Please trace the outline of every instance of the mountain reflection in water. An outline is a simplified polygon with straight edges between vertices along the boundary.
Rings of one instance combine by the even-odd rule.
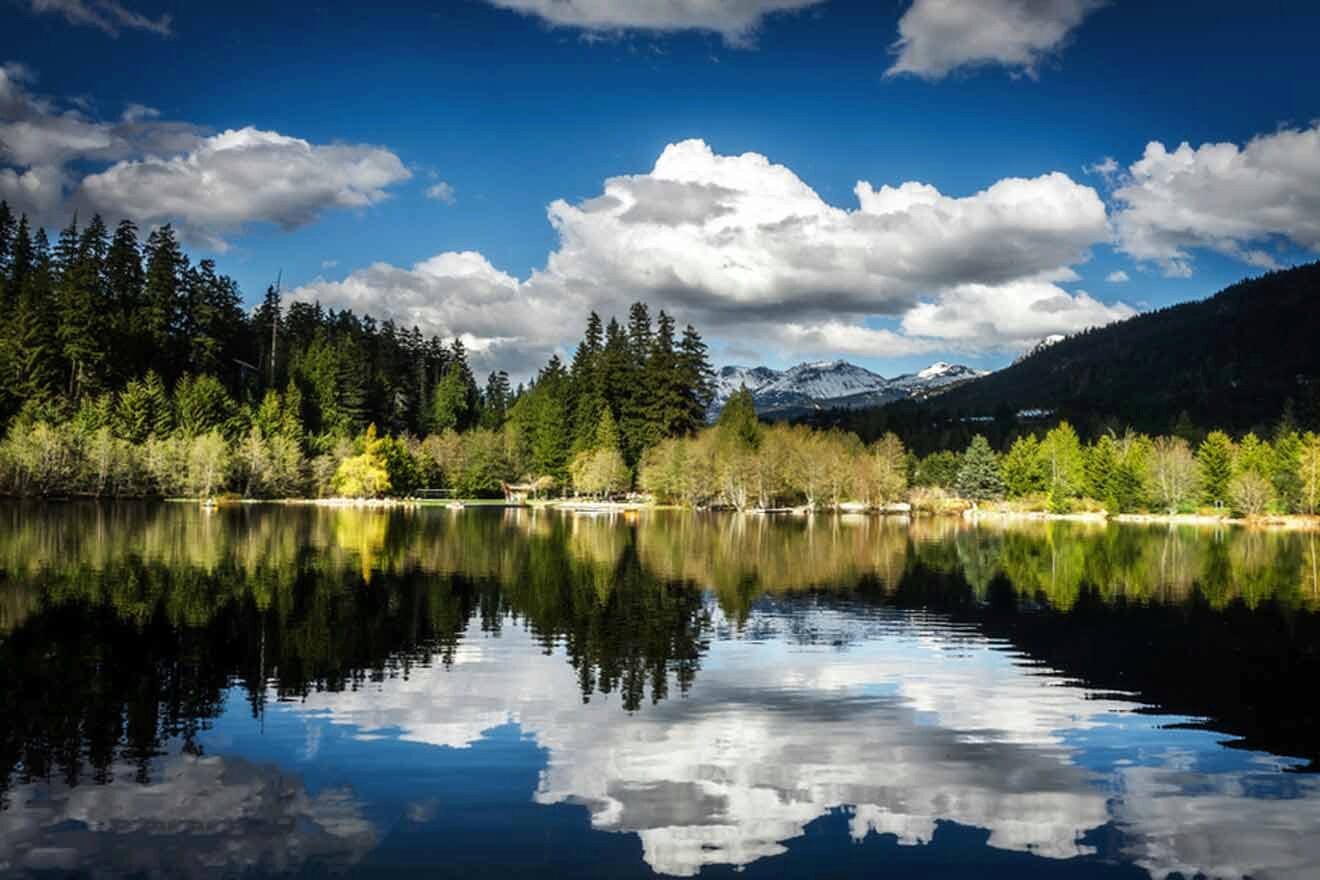
[[[569,875],[690,875],[733,868],[806,876],[884,869],[899,874],[987,875],[1309,877],[1320,873],[1320,794],[1318,721],[1310,695],[1320,669],[1320,535],[1295,533],[1031,523],[976,529],[957,521],[820,516],[802,519],[652,513],[634,521],[527,511],[358,510],[246,506],[208,514],[188,505],[0,505],[0,872],[225,874],[342,871],[462,875],[478,868]]]

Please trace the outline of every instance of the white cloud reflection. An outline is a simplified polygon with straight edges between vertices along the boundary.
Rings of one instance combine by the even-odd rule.
[[[667,875],[692,876],[708,865],[742,866],[778,854],[812,822],[838,807],[850,807],[851,835],[893,834],[905,845],[928,843],[941,819],[990,830],[989,846],[1056,859],[1088,854],[1085,833],[1112,821],[1125,831],[1126,856],[1159,876],[1201,870],[1224,877],[1301,878],[1320,868],[1320,842],[1309,832],[1320,823],[1316,784],[1269,764],[1252,771],[1198,772],[1186,748],[1218,748],[1200,732],[1168,731],[1160,735],[1186,749],[1096,770],[1083,765],[1079,733],[1127,726],[1151,729],[1159,720],[1132,714],[1133,704],[1098,697],[1054,675],[1016,660],[1006,646],[930,615],[885,614],[861,626],[854,614],[817,609],[805,620],[758,614],[748,626],[757,639],[715,639],[689,694],[625,715],[613,694],[581,704],[577,675],[561,652],[547,658],[528,633],[511,626],[496,640],[472,626],[451,670],[430,667],[358,692],[315,694],[293,709],[357,727],[361,736],[396,735],[406,740],[460,749],[478,742],[490,728],[514,721],[549,754],[533,799],[540,804],[584,804],[595,829],[638,834],[648,866]],[[1249,775],[1257,772],[1291,780],[1300,797],[1285,801],[1251,797]],[[793,642],[787,631],[804,625],[818,636],[810,646]]]

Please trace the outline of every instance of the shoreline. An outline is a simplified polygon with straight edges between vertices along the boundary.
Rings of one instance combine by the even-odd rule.
[[[1216,527],[1226,526],[1285,531],[1320,531],[1320,515],[1271,514],[1243,517],[1197,513],[1134,513],[1110,514],[1102,510],[1064,513],[986,508],[931,511],[899,503],[880,508],[863,508],[858,504],[844,504],[834,508],[793,507],[737,510],[720,508],[690,509],[694,513],[727,513],[761,517],[801,517],[828,516],[872,517],[911,521],[919,519],[961,519],[970,523],[1023,522],[1071,522],[1098,525],[1110,524]],[[0,496],[0,500],[22,503],[147,502],[201,505],[204,510],[251,505],[281,505],[352,509],[437,508],[458,511],[469,509],[492,509],[555,510],[584,515],[638,514],[642,512],[688,510],[681,507],[641,501],[596,501],[581,499],[537,499],[525,501],[494,499],[376,498],[296,498],[274,499],[233,498],[209,499],[174,497],[158,499],[135,497],[105,499],[90,497],[23,499]]]

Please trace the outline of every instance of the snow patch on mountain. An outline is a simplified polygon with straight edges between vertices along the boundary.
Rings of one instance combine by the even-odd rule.
[[[757,411],[764,414],[789,414],[833,407],[857,408],[877,405],[926,393],[932,390],[979,377],[986,373],[963,365],[938,362],[918,372],[889,379],[869,370],[842,360],[803,363],[783,371],[762,367],[726,366],[718,371],[715,378],[715,398],[708,414],[714,419],[730,397],[744,386],[752,392]]]

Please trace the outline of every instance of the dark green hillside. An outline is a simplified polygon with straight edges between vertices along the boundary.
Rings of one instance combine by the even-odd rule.
[[[1203,301],[1185,303],[1074,336],[1042,350],[1016,364],[932,399],[929,406],[935,413],[973,415],[1047,407],[1081,424],[1112,418],[1145,430],[1167,430],[1180,413],[1186,412],[1195,423],[1242,429],[1276,420],[1288,400],[1292,400],[1300,417],[1314,421],[1320,396],[1320,266],[1318,262],[1240,282]]]

